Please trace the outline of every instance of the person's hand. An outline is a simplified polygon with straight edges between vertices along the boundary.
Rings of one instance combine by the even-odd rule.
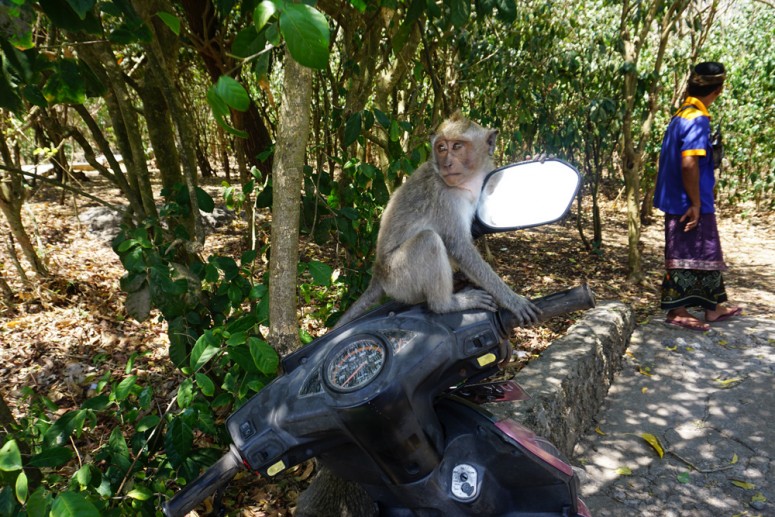
[[[690,206],[683,216],[680,218],[679,222],[687,221],[684,228],[685,232],[691,231],[697,227],[700,217],[700,206]]]

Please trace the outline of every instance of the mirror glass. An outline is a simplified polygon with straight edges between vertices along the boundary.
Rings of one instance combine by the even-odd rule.
[[[566,214],[574,199],[580,183],[580,175],[574,167],[562,160],[548,159],[543,162],[535,161],[523,162],[506,166],[493,171],[485,181],[476,214],[479,223],[483,224],[485,233],[523,228],[551,223],[560,219]]]

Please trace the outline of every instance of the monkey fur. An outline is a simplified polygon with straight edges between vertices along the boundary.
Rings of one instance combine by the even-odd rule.
[[[481,256],[473,242],[471,227],[485,175],[494,169],[492,157],[498,132],[481,126],[456,112],[441,124],[431,137],[432,157],[417,169],[404,184],[394,192],[382,216],[371,283],[363,294],[338,321],[337,328],[358,317],[385,295],[407,304],[426,303],[431,311],[441,313],[470,309],[484,309],[494,311],[500,306],[512,311],[522,325],[537,321],[540,310],[525,298],[513,292]],[[453,263],[479,288],[468,288],[453,292]]]

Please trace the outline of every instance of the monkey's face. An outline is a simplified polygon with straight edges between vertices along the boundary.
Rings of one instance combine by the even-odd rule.
[[[447,139],[442,136],[435,139],[434,144],[434,154],[439,173],[444,181],[448,186],[455,187],[461,185],[473,175],[478,172],[479,165],[473,143],[467,139],[460,138],[452,139]]]

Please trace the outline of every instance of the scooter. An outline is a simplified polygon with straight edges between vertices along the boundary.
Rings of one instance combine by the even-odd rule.
[[[308,344],[282,360],[282,374],[229,417],[225,423],[234,443],[221,459],[162,506],[166,516],[183,516],[226,484],[239,471],[246,468],[270,477],[313,457],[341,478],[359,483],[374,501],[381,516],[591,516],[578,495],[578,480],[555,446],[512,420],[498,420],[480,406],[481,402],[525,398],[523,390],[513,381],[485,383],[513,353],[507,338],[517,322],[509,311],[470,310],[446,314],[433,314],[423,305],[407,306],[392,301]],[[472,230],[477,235],[518,229],[556,222],[567,213],[581,181],[577,170],[561,160],[519,162],[493,171],[484,182]],[[543,311],[542,319],[594,306],[594,296],[586,285],[532,300]]]

